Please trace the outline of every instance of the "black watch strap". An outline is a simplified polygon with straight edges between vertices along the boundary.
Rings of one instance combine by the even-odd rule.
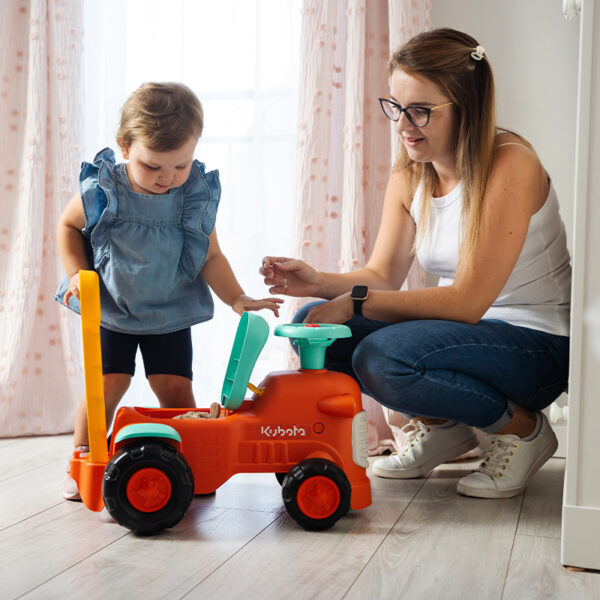
[[[352,287],[351,298],[353,302],[355,316],[363,316],[362,306],[368,296],[368,287],[364,285],[357,285]]]
[[[364,301],[364,299],[353,299],[354,309],[354,315],[357,316],[363,316],[362,309],[362,305]]]

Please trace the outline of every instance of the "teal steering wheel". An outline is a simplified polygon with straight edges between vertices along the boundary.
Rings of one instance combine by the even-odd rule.
[[[324,369],[325,349],[337,339],[351,337],[351,331],[349,327],[345,325],[331,324],[316,324],[294,323],[279,325],[274,329],[274,334],[278,336],[292,338],[293,342],[298,346],[300,357],[301,369]]]

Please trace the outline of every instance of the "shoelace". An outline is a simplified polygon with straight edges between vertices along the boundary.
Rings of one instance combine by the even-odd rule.
[[[508,437],[494,436],[491,440],[491,446],[484,450],[485,457],[478,469],[478,471],[483,473],[491,477],[502,477],[515,451],[518,447],[518,443]]]
[[[407,424],[402,427],[400,431],[406,436],[403,448],[397,453],[405,456],[407,451],[417,443],[430,431],[430,428],[421,421],[412,418]]]

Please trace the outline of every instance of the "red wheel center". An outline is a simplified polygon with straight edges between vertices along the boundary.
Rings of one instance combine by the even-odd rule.
[[[298,506],[305,515],[311,518],[318,519],[323,519],[332,515],[339,507],[341,496],[338,486],[330,478],[323,476],[313,476],[306,480],[299,486],[296,497]]]
[[[159,510],[165,506],[171,497],[172,489],[171,483],[169,478],[162,470],[155,468],[149,467],[140,469],[134,473],[128,481],[126,489],[127,497],[132,506],[136,509],[143,512],[154,512]]]

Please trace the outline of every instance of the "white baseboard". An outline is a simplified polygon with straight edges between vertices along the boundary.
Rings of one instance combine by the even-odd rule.
[[[561,543],[561,565],[598,570],[600,569],[600,537],[598,533],[600,529],[600,509],[587,507],[563,505]]]

